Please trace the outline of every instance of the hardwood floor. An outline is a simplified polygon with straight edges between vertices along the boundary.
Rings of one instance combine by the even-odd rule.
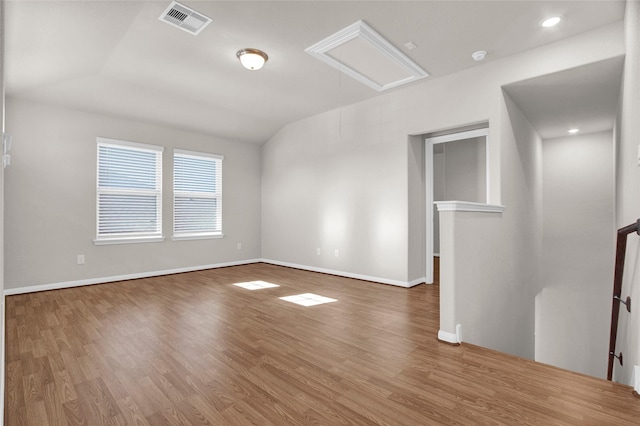
[[[263,264],[235,267],[7,297],[7,325],[5,425],[285,425],[429,425],[434,424],[636,425],[640,424],[640,402],[628,387],[573,373],[466,344],[456,347],[438,343],[438,285],[405,289]],[[307,292],[333,298],[339,301],[307,308],[277,298]],[[231,284],[257,280],[269,281],[281,287],[250,291]]]

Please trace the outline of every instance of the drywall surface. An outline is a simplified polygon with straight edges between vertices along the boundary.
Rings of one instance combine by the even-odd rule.
[[[455,212],[440,212],[441,219],[452,223],[446,228],[450,234],[441,234],[441,289],[445,288],[452,276],[456,295],[454,304],[455,324],[462,325],[462,340],[531,359],[534,355],[534,327],[538,253],[539,247],[537,235],[541,232],[536,204],[540,197],[541,188],[540,157],[540,140],[536,132],[509,97],[505,93],[500,111],[500,127],[491,137],[491,141],[502,140],[501,162],[503,176],[508,177],[503,183],[503,203],[506,207],[503,213]],[[447,252],[452,252],[455,257],[452,262],[444,262]],[[448,308],[441,305],[441,311]]]
[[[459,140],[436,145],[441,149],[442,153],[434,155],[434,201],[454,200],[486,203],[486,145],[483,137]]]
[[[4,167],[2,164],[0,167],[0,332],[2,335],[0,338],[0,364],[2,368],[0,372],[0,397],[3,399],[0,402],[0,412],[4,413],[4,399],[5,391],[4,386],[5,356],[5,322],[4,324],[5,314],[4,281],[4,225],[5,221],[4,216]],[[0,50],[0,134],[3,135],[6,130],[4,126],[5,120],[5,92],[4,69],[4,45]],[[5,5],[3,1],[0,5],[0,40],[4,40],[4,30],[5,26],[4,17],[4,9]],[[0,420],[1,426],[4,420]],[[4,146],[1,142],[0,146]]]
[[[426,246],[426,202],[425,179],[425,150],[424,137],[415,135],[417,136],[409,136],[408,157],[408,222],[416,225],[408,235],[408,272],[409,276],[420,281],[427,281],[425,255],[424,251]]]
[[[605,378],[607,361],[615,242],[614,216],[613,132],[601,132],[543,141],[543,236],[541,272],[542,294],[537,300],[536,360],[589,375]]]
[[[640,2],[630,1],[626,2],[625,22],[625,35],[626,53],[621,107],[616,128],[617,151],[616,160],[616,228],[621,228],[636,222],[640,215],[640,168],[637,162],[638,145],[640,144],[640,75]],[[633,385],[631,379],[634,365],[640,365],[640,309],[634,309],[628,314],[622,305],[620,312],[620,318],[616,353],[624,352],[624,367],[615,362],[614,373],[614,380],[627,384]],[[630,296],[635,304],[640,300],[640,238],[632,233],[628,238],[622,297]]]
[[[433,157],[433,201],[443,201],[447,200],[445,197],[445,154],[443,148],[441,152],[434,152]],[[440,254],[440,216],[436,205],[434,203],[433,210],[433,219],[434,223],[433,228],[433,245],[435,254]],[[453,198],[450,200],[458,200]]]
[[[254,145],[220,140],[204,135],[9,98],[7,102],[7,127],[13,135],[12,162],[5,175],[6,217],[7,227],[5,237],[6,289],[210,265],[260,257],[260,148]],[[97,136],[163,146],[163,242],[96,246],[92,243],[96,235],[96,140]],[[172,241],[172,173],[173,148],[224,155],[223,172],[223,239]],[[79,254],[85,255],[86,263],[79,266],[76,261]],[[237,243],[242,243],[242,250],[237,249]]]
[[[474,286],[496,296],[494,301],[481,307],[475,316],[481,318],[493,310],[500,318],[486,325],[488,335],[473,341],[508,352],[533,357],[534,302],[537,292],[533,262],[537,261],[538,226],[536,199],[540,192],[535,186],[537,149],[519,141],[519,132],[512,127],[501,88],[505,84],[621,55],[624,51],[621,23],[505,59],[492,62],[456,74],[423,81],[385,93],[374,99],[308,118],[286,126],[262,147],[262,257],[279,261],[406,282],[420,278],[418,268],[411,268],[410,256],[422,257],[427,250],[417,247],[410,234],[424,228],[420,218],[409,213],[410,191],[420,187],[419,177],[408,169],[409,148],[408,135],[420,135],[489,121],[489,172],[490,204],[505,204],[506,210],[487,236],[478,226],[469,226],[469,235],[456,235],[456,248],[467,243],[472,247],[465,256],[470,263],[460,263],[467,271],[467,276],[456,276],[456,290],[462,279],[471,280],[461,285]],[[493,262],[477,263],[472,260],[475,251],[485,251],[496,258]],[[462,318],[467,324],[475,321],[472,315]],[[508,330],[490,329],[497,323]]]
[[[453,141],[434,145],[433,166],[433,201],[455,200],[486,203],[486,148],[485,137]],[[439,253],[439,214],[434,205],[434,253]]]

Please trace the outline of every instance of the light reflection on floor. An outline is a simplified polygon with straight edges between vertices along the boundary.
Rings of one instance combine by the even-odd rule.
[[[338,300],[326,297],[325,297],[310,293],[306,293],[302,294],[284,297],[280,297],[279,299],[290,302],[295,303],[299,305],[306,306],[312,306],[327,303],[335,302]]]
[[[239,287],[249,290],[256,290],[268,288],[279,287],[279,285],[263,281],[252,281],[250,282],[236,283],[232,285]]]

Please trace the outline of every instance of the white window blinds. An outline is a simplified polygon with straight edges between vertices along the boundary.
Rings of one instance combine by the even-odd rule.
[[[222,235],[222,162],[224,157],[220,155],[200,153],[181,150],[174,150],[174,236],[179,237],[215,236]]]
[[[98,138],[97,143],[98,152],[97,183],[97,242],[107,240],[130,240],[161,237],[162,233],[162,147]]]

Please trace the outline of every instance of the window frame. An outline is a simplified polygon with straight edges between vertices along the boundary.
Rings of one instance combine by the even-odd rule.
[[[175,148],[173,151],[173,188],[172,198],[173,202],[172,211],[173,215],[172,234],[171,239],[177,241],[184,240],[207,239],[223,238],[223,210],[222,206],[223,200],[223,165],[224,155],[211,153],[193,151]],[[216,207],[216,214],[219,219],[219,229],[211,231],[210,230],[200,231],[176,231],[176,198],[181,196],[184,197],[194,196],[192,197],[215,199],[217,200]],[[216,163],[215,177],[217,192],[191,191],[176,191],[176,158],[181,157],[186,158],[190,157],[199,160],[210,161]]]
[[[99,245],[155,242],[164,241],[163,232],[162,214],[163,206],[163,199],[162,195],[163,189],[162,179],[163,175],[163,155],[164,147],[160,146],[100,137],[96,137],[96,226],[94,244]],[[155,189],[149,190],[128,188],[109,188],[100,186],[100,146],[113,147],[138,151],[151,152],[156,153],[155,164]],[[100,234],[100,196],[104,194],[137,195],[143,195],[147,196],[152,195],[156,197],[156,229],[152,232],[127,232],[115,233],[108,235]]]

